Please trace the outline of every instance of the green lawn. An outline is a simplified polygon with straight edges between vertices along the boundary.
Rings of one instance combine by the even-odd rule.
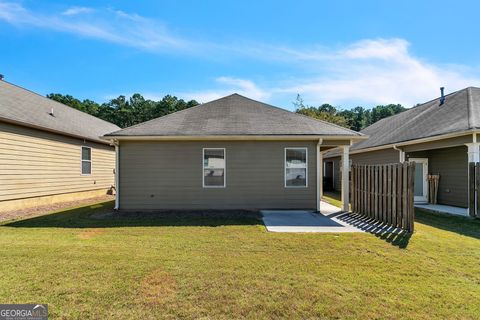
[[[451,318],[478,319],[480,312],[480,221],[418,213],[415,235],[399,239],[369,234],[286,234],[266,232],[256,213],[245,213],[243,219],[234,214],[223,215],[212,213],[199,217],[190,213],[174,214],[161,218],[150,215],[145,219],[103,216],[101,212],[111,212],[113,203],[109,202],[0,225],[0,303],[48,303],[51,318],[70,319],[92,319],[115,318],[121,319],[186,318],[228,319],[235,318],[257,318],[414,319]]]

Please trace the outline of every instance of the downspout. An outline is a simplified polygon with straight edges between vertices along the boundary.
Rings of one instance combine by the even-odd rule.
[[[120,196],[119,177],[119,144],[118,140],[113,140],[113,143],[115,147],[115,205],[114,210],[119,210],[120,206]]]
[[[316,168],[317,166],[316,173],[317,177],[316,190],[316,203],[317,211],[320,212],[320,206],[321,194],[320,196],[321,190],[321,183],[323,183],[323,181],[321,178],[321,171],[322,171],[321,167],[322,163],[321,159],[320,146],[323,141],[323,139],[319,139],[316,146]]]
[[[399,151],[399,161],[400,163],[404,163],[405,161],[405,152],[397,147],[397,145],[393,145],[393,149],[397,151]]]

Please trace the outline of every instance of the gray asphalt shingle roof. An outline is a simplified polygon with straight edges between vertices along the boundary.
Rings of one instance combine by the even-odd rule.
[[[364,129],[361,132],[369,136],[369,139],[354,144],[351,149],[356,150],[402,142],[457,132],[480,128],[480,88],[470,87],[446,95],[444,104],[440,105],[440,98],[435,99],[420,105],[411,108],[401,113],[381,120]]]
[[[25,89],[2,80],[0,80],[0,120],[11,121],[22,124],[61,133],[68,135],[105,143],[100,137],[107,133],[120,129],[118,126],[42,96]],[[54,116],[50,115],[52,108]]]
[[[350,136],[363,136],[359,133],[327,122],[317,120],[247,98],[237,94],[233,94],[195,107],[187,109],[111,133],[105,136],[204,136],[227,135],[327,135]]]

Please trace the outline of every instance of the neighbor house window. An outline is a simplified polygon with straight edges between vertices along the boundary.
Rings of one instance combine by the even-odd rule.
[[[81,174],[84,175],[90,175],[91,173],[92,164],[91,161],[91,148],[89,147],[83,147],[82,145],[81,156]]]
[[[285,187],[307,187],[307,178],[308,174],[307,161],[307,148],[285,148]]]
[[[225,187],[225,171],[226,166],[225,155],[225,148],[203,148],[203,187]]]

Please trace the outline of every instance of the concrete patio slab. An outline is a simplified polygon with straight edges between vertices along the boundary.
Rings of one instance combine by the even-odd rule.
[[[303,210],[262,210],[263,220],[267,230],[271,232],[280,232],[303,233],[309,232],[322,233],[337,233],[360,232],[366,232],[374,234],[399,234],[403,232],[401,229],[388,226],[373,220],[370,218],[348,212],[344,212],[339,208],[322,201],[320,207],[321,213]]]
[[[263,220],[268,231],[273,232],[297,232],[301,233],[306,232],[334,233],[351,232],[363,232],[362,230],[340,220],[335,217],[328,217],[326,214],[334,215],[343,213],[339,208],[326,203],[322,202],[321,206],[321,210],[323,214],[311,211],[301,210],[262,210]]]
[[[456,215],[467,217],[469,216],[468,213],[468,209],[464,208],[457,207],[445,205],[433,204],[415,204],[415,207],[421,209],[432,212],[437,213],[442,213]]]

